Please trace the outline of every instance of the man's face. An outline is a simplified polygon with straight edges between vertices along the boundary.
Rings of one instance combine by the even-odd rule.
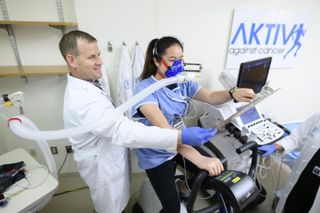
[[[88,42],[87,40],[83,39],[78,39],[77,43],[79,55],[78,56],[68,55],[66,57],[69,64],[71,68],[71,74],[75,77],[85,80],[92,81],[96,80],[102,77],[101,67],[102,63],[102,61],[100,55],[100,51],[98,47],[97,42]]]

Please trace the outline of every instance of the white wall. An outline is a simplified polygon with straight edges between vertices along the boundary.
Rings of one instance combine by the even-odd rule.
[[[64,65],[65,63],[61,56],[57,45],[62,34],[61,30],[44,25],[13,25],[14,30],[21,59],[23,65]],[[58,13],[55,0],[30,0],[26,1],[14,0],[5,0],[10,20],[29,21],[59,21]],[[5,29],[0,28],[0,45],[1,49],[0,54],[0,66],[5,66],[16,65],[16,62],[13,51],[11,47],[8,35]],[[65,21],[76,22],[74,9],[73,0],[62,1],[63,6]],[[0,10],[0,18],[2,21],[3,17],[2,10]]]
[[[110,80],[115,78],[114,66],[121,43],[125,41],[131,50],[137,40],[145,50],[151,38],[167,35],[177,36],[185,45],[185,57],[187,61],[202,63],[204,67],[201,84],[210,89],[221,89],[222,87],[218,80],[219,73],[224,70],[229,33],[231,28],[233,9],[238,8],[267,9],[287,9],[297,11],[306,11],[310,16],[310,23],[307,34],[304,38],[303,48],[299,52],[299,61],[293,69],[270,70],[270,77],[271,85],[275,87],[282,87],[282,90],[261,105],[265,111],[270,111],[275,114],[278,121],[295,120],[304,119],[319,110],[320,104],[316,86],[320,78],[316,56],[320,41],[320,30],[319,25],[320,17],[318,0],[307,0],[303,2],[298,0],[272,0],[268,1],[248,0],[237,1],[231,0],[220,1],[216,0],[178,0],[174,1],[166,0],[75,0],[76,16],[79,24],[79,28],[87,31],[98,38]],[[44,76],[40,77],[29,77],[29,84],[18,77],[12,77],[0,78],[0,93],[10,93],[20,90],[27,94],[26,116],[35,122],[42,130],[50,129],[63,128],[62,113],[63,95],[66,81],[65,77],[51,76],[51,77]],[[23,64],[28,65],[34,65],[65,64],[59,53],[57,45],[61,35],[61,31],[45,26],[14,26]],[[26,1],[12,0],[6,0],[11,19],[26,20],[59,21],[55,5],[55,0],[30,0]],[[0,116],[0,154],[17,147],[24,147],[28,149],[36,147],[25,140],[11,134],[6,126],[6,122]],[[0,29],[0,65],[15,65],[15,61],[5,29]],[[72,0],[63,1],[66,21],[76,21]],[[65,154],[64,146],[68,140],[51,141],[49,145],[57,145],[61,154],[55,156],[58,166],[62,163]],[[76,171],[74,162],[70,158],[62,172],[71,172]],[[17,114],[16,110],[1,109],[7,116]],[[107,43],[110,40],[115,50],[111,53],[106,51]],[[114,81],[110,81],[112,92],[116,91]],[[235,75],[238,70],[233,70]]]
[[[117,51],[110,53],[106,52],[106,44],[109,39],[115,47],[119,48],[123,40],[132,48],[135,41],[139,41],[145,50],[149,41],[155,37],[170,35],[178,37],[185,45],[185,59],[189,61],[202,63],[204,67],[201,84],[210,89],[221,89],[222,85],[218,81],[218,75],[224,68],[234,9],[240,8],[263,9],[283,9],[297,11],[298,16],[301,11],[309,14],[308,32],[303,41],[303,47],[299,52],[299,58],[294,68],[290,69],[272,69],[269,76],[270,84],[275,88],[282,87],[280,91],[261,104],[262,111],[266,112],[270,111],[278,121],[301,120],[306,118],[319,110],[320,106],[320,101],[318,97],[316,86],[320,78],[316,56],[320,41],[320,31],[319,24],[320,18],[319,9],[320,3],[316,0],[309,0],[302,2],[298,0],[272,0],[268,1],[248,0],[237,1],[231,0],[222,1],[216,0],[202,0],[198,1],[186,0],[178,0],[174,1],[166,0],[141,0],[137,1],[121,0],[93,0],[89,1],[75,0],[76,12],[79,28],[94,34],[100,42],[104,60],[109,70],[109,76],[112,80],[116,75],[113,71]],[[115,85],[111,81],[111,92],[115,91]],[[236,75],[238,70],[231,70]]]
[[[35,76],[33,77],[28,77],[28,83],[19,77],[4,77],[0,78],[0,94],[10,94],[17,91],[23,91],[27,98],[27,102],[25,106],[25,116],[32,120],[40,129],[45,130],[59,129],[63,128],[62,109],[64,91],[66,80],[66,76]],[[23,65],[66,65],[59,52],[58,43],[62,35],[61,30],[56,29],[45,25],[32,25],[13,25],[21,59]],[[55,0],[30,0],[26,1],[12,0],[7,0],[6,3],[10,19],[12,20],[31,21],[59,21]],[[14,135],[7,127],[7,122],[0,116],[0,154],[21,146],[27,150],[35,149],[38,154],[37,159],[44,164],[44,159],[34,141],[26,140]],[[8,35],[5,29],[0,29],[0,66],[15,66],[16,62],[9,40]],[[58,146],[59,155],[54,155],[58,168],[61,165],[66,154],[65,145],[69,143],[66,138],[65,140],[49,141],[50,146]],[[73,0],[63,1],[63,5],[65,21],[76,22],[73,1]],[[72,155],[67,161],[61,172],[77,172],[76,168]],[[15,108],[1,108],[0,112],[8,117],[19,114],[19,110]],[[0,10],[0,19],[4,18]]]

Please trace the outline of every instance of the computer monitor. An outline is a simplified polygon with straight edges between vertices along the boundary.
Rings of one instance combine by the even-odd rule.
[[[255,93],[259,93],[264,85],[266,83],[269,71],[272,58],[273,57],[266,57],[268,58],[264,58],[252,61],[246,62],[241,63],[239,72],[238,76],[237,87],[245,88],[249,88],[253,89]]]

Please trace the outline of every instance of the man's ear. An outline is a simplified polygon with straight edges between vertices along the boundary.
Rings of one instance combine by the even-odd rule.
[[[77,67],[77,62],[75,58],[75,56],[68,54],[70,55],[66,55],[66,60],[70,67],[75,68]]]

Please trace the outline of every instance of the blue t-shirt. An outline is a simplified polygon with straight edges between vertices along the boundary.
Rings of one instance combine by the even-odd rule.
[[[140,106],[152,103],[157,104],[170,125],[172,126],[174,121],[175,117],[180,116],[180,117],[184,116],[187,112],[188,108],[188,98],[194,97],[200,88],[199,84],[193,81],[189,81],[184,83],[179,83],[174,89],[170,89],[166,87],[161,88],[150,95],[137,104],[133,106],[132,111],[132,118],[148,126],[152,125],[144,116],[139,110]],[[172,153],[165,150],[157,149],[151,149],[142,148],[136,149],[137,159],[138,157],[139,166],[143,169],[150,169],[155,167],[173,158],[176,154],[176,152]],[[141,91],[157,81],[153,76],[148,78],[141,81],[136,87],[135,94]]]

